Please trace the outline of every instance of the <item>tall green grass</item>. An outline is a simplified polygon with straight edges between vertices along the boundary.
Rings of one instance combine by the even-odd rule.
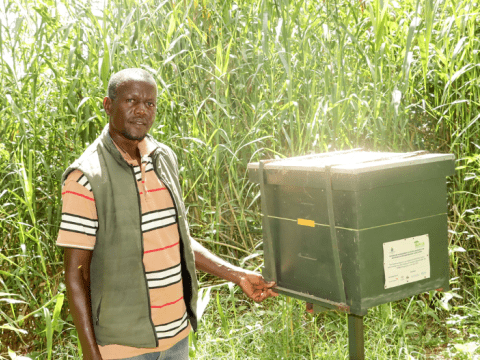
[[[181,177],[192,233],[206,246],[234,262],[241,261],[247,267],[258,268],[261,257],[261,233],[257,187],[246,180],[246,164],[261,159],[359,147],[387,151],[425,150],[456,153],[459,168],[449,184],[452,291],[446,295],[430,294],[395,304],[385,318],[384,307],[373,310],[372,322],[379,320],[366,351],[386,356],[425,358],[433,351],[454,356],[468,356],[478,334],[478,273],[480,240],[479,179],[480,173],[479,32],[480,15],[476,1],[427,0],[320,1],[213,1],[201,0],[133,2],[129,0],[88,3],[77,1],[3,0],[0,4],[0,234],[3,244],[0,254],[1,356],[9,357],[7,349],[38,358],[62,358],[78,356],[75,336],[63,298],[62,252],[54,247],[61,211],[59,179],[64,168],[92,142],[106,122],[101,103],[110,74],[126,67],[143,67],[153,73],[159,85],[158,114],[151,134],[173,148],[179,157]],[[309,358],[346,356],[344,329],[337,315],[306,316],[298,302],[269,301],[266,305],[236,304],[228,291],[208,306],[197,345],[199,359],[212,353],[216,338],[224,338],[218,357],[242,356],[237,341],[248,342],[256,355],[272,349],[279,335],[282,347],[272,353],[285,358]],[[258,336],[248,326],[270,335]],[[247,308],[266,313],[246,313]],[[213,280],[202,278],[205,286]]]

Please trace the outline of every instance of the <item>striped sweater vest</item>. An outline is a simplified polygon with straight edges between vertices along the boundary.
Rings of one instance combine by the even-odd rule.
[[[133,169],[123,158],[115,146],[109,134],[107,124],[102,133],[64,173],[62,177],[62,183],[71,171],[78,169],[87,177],[94,194],[98,217],[98,225],[97,238],[90,265],[90,282],[92,318],[96,339],[99,345],[116,344],[141,348],[156,347],[158,343],[154,326],[151,320],[148,288],[143,265],[143,240],[141,228],[141,210],[136,181]],[[176,156],[170,148],[154,140],[151,136],[147,135],[158,147],[152,155],[154,167],[157,175],[170,192],[178,215],[177,223],[179,228],[182,272],[185,302],[190,323],[195,331],[197,326],[196,309],[198,286],[195,274],[195,263],[178,175]]]

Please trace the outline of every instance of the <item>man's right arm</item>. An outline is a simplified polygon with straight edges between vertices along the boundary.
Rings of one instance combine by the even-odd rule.
[[[64,258],[65,276],[69,306],[82,348],[83,356],[83,360],[102,360],[96,341],[93,326],[91,312],[90,285],[90,264],[93,251],[73,248],[65,248]]]

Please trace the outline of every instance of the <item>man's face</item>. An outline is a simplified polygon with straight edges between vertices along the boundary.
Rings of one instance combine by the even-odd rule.
[[[110,131],[121,136],[126,139],[134,141],[142,140],[146,135],[154,122],[156,111],[156,97],[157,93],[156,86],[148,82],[137,80],[129,80],[122,83],[117,87],[116,96],[114,100],[107,97],[104,100],[104,107],[106,112],[110,119]]]

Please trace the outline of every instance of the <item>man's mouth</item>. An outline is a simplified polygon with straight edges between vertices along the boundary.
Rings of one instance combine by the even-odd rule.
[[[135,125],[139,125],[146,126],[146,120],[140,119],[136,119],[128,122],[132,123],[131,124]]]

